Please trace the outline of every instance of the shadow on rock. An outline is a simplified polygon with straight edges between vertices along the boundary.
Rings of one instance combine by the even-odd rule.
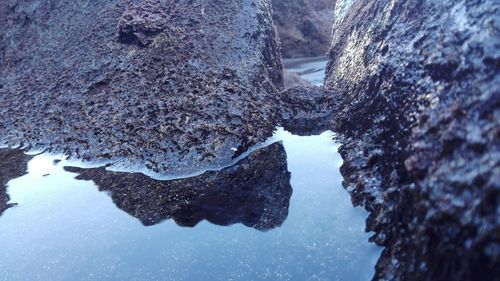
[[[144,225],[149,226],[157,224],[167,219],[173,219],[179,226],[193,227],[203,220],[219,225],[227,226],[238,223],[264,231],[280,226],[288,216],[288,209],[292,191],[290,183],[290,174],[287,169],[286,155],[283,145],[279,143],[275,143],[267,147],[258,150],[234,165],[218,171],[210,171],[196,177],[166,181],[156,180],[139,173],[110,172],[104,167],[88,169],[72,167],[64,167],[66,171],[78,173],[77,180],[93,180],[100,190],[108,193],[117,207],[140,220]]]
[[[6,210],[11,207],[15,205],[15,204],[8,203],[9,199],[10,199],[6,191],[7,187],[7,183],[11,180],[22,176],[26,174],[27,168],[27,163],[31,160],[32,156],[27,155],[20,149],[6,149],[0,149],[0,215]]]

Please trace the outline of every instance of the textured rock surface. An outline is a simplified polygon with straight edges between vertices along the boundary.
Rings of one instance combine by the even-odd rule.
[[[500,272],[500,117],[500,4],[496,1],[397,1],[359,0],[355,1],[337,1],[333,43],[327,73],[326,89],[339,95],[335,119],[336,129],[344,140],[341,152],[345,162],[341,170],[345,178],[344,185],[352,195],[354,203],[364,205],[371,213],[367,223],[368,229],[375,232],[373,241],[386,247],[377,265],[376,280],[499,280]]]
[[[26,144],[56,152],[65,152],[74,157],[144,165],[157,171],[178,174],[226,163],[235,156],[234,148],[240,153],[253,144],[271,135],[276,121],[278,91],[282,86],[282,68],[272,23],[270,3],[265,0],[211,1],[206,0],[80,1],[61,0],[51,1],[34,0],[24,1],[6,0],[0,3],[0,143],[11,145]]]
[[[14,205],[9,203],[9,197],[7,193],[7,183],[11,180],[22,176],[26,173],[27,169],[27,163],[32,157],[25,154],[20,149],[16,149],[0,148],[0,215],[7,209]]]
[[[295,57],[319,56],[327,53],[331,40],[331,33],[333,14],[333,9],[335,5],[335,0],[272,0],[274,12],[273,16],[280,38],[283,56],[288,58]]]
[[[306,135],[319,134],[331,127],[332,113],[332,108],[335,108],[334,96],[324,91],[323,87],[315,86],[297,86],[286,90],[281,94],[282,104],[282,121],[281,125],[289,132],[299,135]]]
[[[99,190],[106,192],[112,197],[114,203],[121,209],[140,220],[145,225],[153,225],[161,222],[166,219],[174,219],[178,225],[192,227],[203,220],[220,225],[227,225],[238,223],[261,230],[267,230],[281,225],[287,217],[290,198],[292,194],[292,189],[290,183],[290,174],[287,169],[286,155],[283,145],[278,142],[256,151],[234,165],[219,171],[207,172],[197,177],[168,181],[158,181],[138,173],[123,173],[107,171],[105,167],[93,169],[86,169],[71,167],[64,167],[67,171],[79,173],[78,180],[92,180],[99,186]]]

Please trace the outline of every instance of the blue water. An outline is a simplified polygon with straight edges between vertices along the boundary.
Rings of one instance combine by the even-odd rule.
[[[348,193],[341,186],[342,177],[338,171],[342,161],[337,151],[338,145],[332,141],[332,132],[325,132],[319,136],[298,137],[278,128],[273,139],[282,140],[287,154],[288,169],[291,173],[291,184],[293,189],[288,216],[282,226],[264,232],[239,224],[228,226],[217,226],[204,221],[192,228],[178,226],[171,219],[147,228],[137,219],[116,207],[108,194],[99,191],[94,182],[75,179],[76,174],[67,172],[62,168],[69,162],[53,163],[54,157],[43,155],[35,156],[28,164],[28,174],[8,182],[8,192],[12,201],[20,204],[7,210],[0,218],[0,280],[188,280],[371,280],[374,273],[374,266],[381,249],[367,242],[370,234],[364,232],[367,213],[361,209],[352,207]]]

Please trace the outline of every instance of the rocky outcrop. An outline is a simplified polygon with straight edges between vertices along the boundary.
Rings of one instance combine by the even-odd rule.
[[[89,2],[62,0],[48,1],[36,0],[24,1],[6,0],[0,2],[0,118],[0,143],[15,146],[21,144],[56,152],[64,152],[73,157],[145,166],[159,172],[182,174],[225,164],[252,145],[270,136],[277,121],[278,92],[282,87],[282,68],[271,16],[271,5],[265,0],[218,1],[194,0],[93,1]]]
[[[296,86],[284,91],[281,96],[282,102],[282,118],[281,125],[288,131],[297,135],[312,135],[319,134],[331,128],[333,113],[332,108],[335,108],[334,96],[329,93],[324,91],[323,87],[315,86]]]
[[[337,1],[333,41],[327,73],[326,90],[335,93],[338,97],[335,113],[335,130],[340,133],[343,144],[341,152],[345,162],[341,169],[344,179],[344,185],[351,194],[355,204],[364,206],[371,214],[367,221],[367,229],[375,232],[372,240],[385,248],[376,268],[375,280],[499,280],[500,268],[500,73],[500,4],[496,1],[394,1],[360,0],[355,1]]]
[[[335,4],[335,0],[272,0],[274,12],[273,16],[280,38],[283,56],[288,58],[297,57],[321,56],[327,53],[331,40],[331,33],[333,14],[333,9]]]
[[[6,210],[11,207],[15,205],[14,203],[9,203],[9,197],[7,193],[7,183],[11,180],[22,176],[26,174],[27,168],[27,164],[33,157],[26,155],[21,149],[16,149],[0,148],[0,216]]]
[[[234,165],[219,171],[211,171],[195,177],[183,179],[167,181],[154,180],[140,173],[124,173],[108,171],[105,167],[92,169],[85,169],[73,167],[64,167],[68,171],[78,173],[77,180],[93,180],[100,190],[110,195],[117,207],[137,218],[146,226],[157,224],[167,219],[174,219],[177,224],[181,226],[193,227],[201,221],[206,220],[212,223],[224,226],[239,223],[261,230],[266,230],[280,226],[288,216],[288,210],[292,189],[290,183],[290,174],[287,169],[286,155],[283,145],[278,142],[256,151]]]

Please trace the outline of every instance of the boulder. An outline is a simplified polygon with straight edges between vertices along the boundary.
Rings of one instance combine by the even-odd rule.
[[[310,85],[308,86],[297,86],[284,90],[281,95],[282,105],[282,118],[281,125],[288,131],[294,134],[303,136],[319,134],[331,128],[332,124],[333,113],[332,108],[335,108],[334,95],[328,92],[325,92],[323,87]]]
[[[341,169],[346,189],[350,192],[356,205],[363,205],[371,214],[367,221],[367,229],[375,232],[372,240],[385,248],[376,268],[375,280],[497,280],[500,275],[500,89],[500,4],[495,0],[477,1],[402,1],[359,0],[355,1],[337,1],[333,38],[325,88],[336,95],[334,128],[340,135],[343,144],[340,151],[345,162]]]
[[[58,0],[51,1],[33,0],[26,1],[6,0],[0,3],[0,118],[0,145],[21,146],[61,153],[88,161],[103,161],[126,165],[140,165],[161,173],[179,175],[225,165],[254,144],[271,136],[278,117],[277,112],[278,94],[283,85],[281,60],[272,21],[271,6],[267,0],[212,1],[204,0],[148,0],[84,1]]]

